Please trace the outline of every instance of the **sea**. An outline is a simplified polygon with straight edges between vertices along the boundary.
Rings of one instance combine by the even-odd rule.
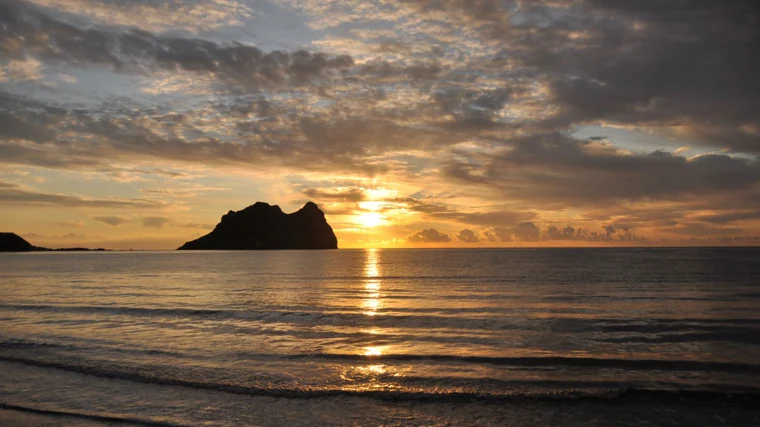
[[[760,426],[760,248],[591,248],[585,249],[389,249],[306,251],[201,251],[34,253],[0,254],[0,425],[7,426],[546,426]]]

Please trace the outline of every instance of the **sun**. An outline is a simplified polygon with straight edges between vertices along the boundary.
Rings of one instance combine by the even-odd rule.
[[[376,212],[367,212],[356,215],[355,222],[361,225],[366,228],[371,228],[379,226],[383,223],[383,217],[380,213]]]

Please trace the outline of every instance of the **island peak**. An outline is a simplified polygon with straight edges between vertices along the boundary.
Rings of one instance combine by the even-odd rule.
[[[0,252],[25,252],[42,250],[46,249],[34,246],[17,234],[10,232],[0,232]]]
[[[178,250],[246,250],[269,249],[337,249],[337,239],[332,229],[325,219],[324,214],[314,202],[308,202],[299,210],[290,214],[284,213],[278,205],[270,205],[264,202],[258,202],[240,211],[230,211],[221,218],[221,222],[208,234],[181,246]]]

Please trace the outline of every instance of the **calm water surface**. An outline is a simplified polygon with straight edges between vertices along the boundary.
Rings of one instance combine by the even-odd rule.
[[[0,425],[105,425],[116,422],[140,425],[268,425],[760,425],[760,290],[760,249],[346,250],[332,251],[39,253],[0,255]]]

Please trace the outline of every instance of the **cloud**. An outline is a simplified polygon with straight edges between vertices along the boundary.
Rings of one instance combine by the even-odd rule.
[[[511,229],[502,227],[493,227],[495,228],[487,229],[484,233],[487,241],[492,242],[511,242],[513,233]]]
[[[76,221],[60,221],[53,223],[62,227],[76,228],[81,227],[84,223],[84,221],[80,220]]]
[[[195,110],[180,114],[169,112],[157,114],[155,110],[120,100],[102,105],[92,110],[68,110],[17,98],[0,96],[0,162],[66,169],[79,168],[107,170],[113,168],[113,157],[134,161],[159,159],[216,166],[245,167],[255,164],[262,167],[299,170],[322,170],[375,174],[388,168],[372,157],[388,150],[402,147],[407,139],[428,143],[427,131],[407,129],[389,123],[373,122],[362,119],[343,121],[325,117],[318,119],[285,114],[274,126],[257,124],[255,128],[249,128],[252,119],[238,112],[231,116],[217,114],[213,108]],[[362,145],[356,144],[357,139],[363,141]],[[5,107],[10,112],[2,114]]]
[[[537,226],[531,222],[522,222],[513,228],[512,231],[513,237],[520,241],[531,242],[538,241],[540,237],[540,232]]]
[[[571,226],[566,226],[561,230],[554,226],[549,226],[544,234],[542,234],[542,239],[553,241],[563,240],[570,241],[610,242],[619,241],[627,242],[644,241],[648,239],[638,235],[627,228],[622,228],[619,230],[612,226],[603,226],[600,232],[579,228],[575,228]]]
[[[430,229],[422,230],[407,237],[407,242],[420,243],[443,243],[451,241],[450,235],[443,234],[434,229]]]
[[[195,228],[205,230],[212,230],[215,226],[215,224],[208,223],[204,223],[188,222],[189,223],[184,223],[177,225],[178,227],[185,228]]]
[[[704,195],[750,191],[760,182],[760,163],[756,160],[743,159],[721,154],[709,154],[686,158],[659,151],[646,154],[633,154],[621,152],[612,147],[584,142],[560,134],[553,133],[509,140],[510,148],[484,157],[484,163],[479,166],[469,165],[454,161],[445,168],[444,175],[455,181],[481,185],[486,184],[503,193],[506,197],[554,205],[587,206],[626,200],[670,199],[675,200],[684,195]]]
[[[522,222],[513,227],[493,227],[485,231],[486,239],[491,242],[509,242],[513,241],[528,242],[535,242],[540,240],[540,229],[532,222]]]
[[[745,59],[747,53],[760,49],[760,30],[753,20],[756,15],[756,3],[749,1],[724,2],[712,0],[697,4],[666,2],[641,6],[619,1],[607,2],[587,1],[574,8],[577,14],[570,13],[550,23],[545,36],[524,40],[533,46],[522,56],[525,64],[552,75],[549,91],[562,112],[553,120],[567,123],[602,121],[644,126],[666,133],[677,123],[681,129],[703,144],[707,141],[742,151],[758,152],[757,135],[750,136],[736,130],[743,125],[758,122],[752,112],[760,106],[760,84],[755,77],[753,68]],[[586,25],[584,31],[590,38],[583,42],[560,49],[551,46],[563,37],[561,27]]]
[[[253,46],[240,43],[220,44],[206,40],[157,35],[143,30],[113,31],[102,30],[98,27],[83,29],[57,19],[41,10],[19,2],[10,2],[0,6],[0,23],[6,28],[0,36],[0,51],[18,61],[36,61],[36,59],[24,59],[24,51],[34,51],[38,58],[81,67],[91,65],[103,66],[119,72],[145,73],[152,70],[183,71],[213,76],[223,83],[246,88],[271,88],[286,85],[302,86],[324,79],[328,79],[353,65],[353,59],[347,56],[332,56],[321,53],[312,53],[302,50],[290,53],[279,51],[265,52]]]
[[[216,0],[206,1],[196,4],[182,4],[160,0],[149,3],[127,3],[107,1],[79,0],[28,0],[36,5],[70,14],[74,14],[86,17],[100,24],[135,27],[148,31],[164,31],[174,29],[180,29],[196,33],[213,30],[223,26],[243,25],[241,20],[251,17],[254,12],[246,5],[236,1]]]
[[[442,126],[449,130],[467,131],[474,132],[491,129],[500,126],[500,113],[510,100],[512,96],[512,90],[505,88],[501,88],[489,90],[477,90],[454,87],[437,91],[432,94],[434,112],[443,116],[449,116],[452,118]]]
[[[73,240],[71,239],[80,240],[85,239],[86,235],[83,234],[69,233],[63,235],[59,235],[47,236],[38,234],[36,233],[31,232],[22,234],[21,236],[29,239],[33,239],[37,241],[58,240]]]
[[[177,187],[149,188],[142,188],[138,190],[141,193],[151,195],[158,195],[180,197],[194,197],[200,194],[204,194],[209,192],[222,191],[228,191],[228,188],[215,187],[198,184],[192,184],[187,186]]]
[[[95,220],[101,222],[114,227],[118,226],[124,223],[129,222],[129,219],[119,216],[98,216],[92,218]]]
[[[368,79],[375,83],[381,84],[398,83],[410,84],[411,83],[435,81],[440,75],[442,71],[440,64],[435,62],[423,63],[416,63],[402,66],[384,61],[376,61],[364,65],[357,70],[356,75],[360,78]]]
[[[61,236],[61,238],[66,239],[84,239],[86,236],[83,234],[68,233]]]
[[[32,57],[28,57],[24,59],[17,59],[9,61],[9,62],[3,74],[5,77],[2,79],[8,79],[16,81],[26,81],[42,79],[43,76],[42,71],[42,62]]]
[[[741,221],[760,219],[760,210],[752,210],[748,211],[740,211],[698,216],[696,218],[702,221],[715,224],[726,224]]]
[[[748,53],[760,50],[760,29],[757,25],[757,9],[754,0],[650,3],[594,0],[515,2],[488,0],[474,2],[458,1],[411,0],[402,2],[384,2],[382,6],[350,1],[325,1],[318,8],[308,2],[294,2],[325,23],[316,26],[321,28],[343,22],[361,22],[369,16],[381,16],[405,30],[396,40],[440,45],[444,64],[439,75],[447,76],[447,68],[455,68],[454,60],[464,64],[480,79],[492,81],[502,79],[510,81],[508,87],[517,87],[529,82],[542,90],[539,102],[547,106],[537,123],[555,130],[578,124],[603,122],[645,127],[660,133],[685,132],[703,145],[719,144],[740,151],[759,152],[756,114],[760,100],[760,92],[753,65],[746,60]],[[494,124],[479,116],[473,123]],[[438,76],[443,86],[453,84]],[[511,104],[512,116],[520,112]],[[371,35],[362,40],[373,40]]]
[[[558,133],[546,133],[518,138],[492,139],[491,132],[504,133],[510,125],[533,133],[529,122],[508,123],[524,100],[526,84],[516,84],[509,73],[488,88],[452,80],[448,73],[457,67],[443,60],[426,78],[441,82],[440,87],[421,93],[419,105],[429,105],[429,109],[406,110],[395,101],[390,104],[397,112],[393,121],[374,110],[376,105],[388,104],[388,90],[374,91],[385,95],[358,105],[349,91],[332,101],[341,106],[356,106],[348,117],[336,122],[332,116],[277,109],[269,99],[248,104],[259,122],[246,115],[217,121],[213,131],[204,132],[199,123],[211,128],[208,118],[188,114],[180,117],[150,115],[155,122],[138,121],[121,111],[108,112],[94,120],[64,115],[68,130],[81,134],[78,142],[58,140],[41,150],[31,145],[5,141],[1,147],[5,161],[43,166],[100,164],[113,155],[124,154],[140,158],[165,158],[212,164],[267,164],[283,166],[349,170],[352,166],[371,174],[385,172],[387,166],[376,157],[406,144],[424,150],[455,141],[448,131],[466,132],[475,138],[488,134],[493,146],[512,146],[501,159],[486,154],[486,164],[500,171],[520,154],[537,157],[536,172],[542,180],[537,198],[550,200],[555,193],[591,190],[586,200],[567,194],[574,204],[594,203],[599,199],[639,199],[660,196],[656,193],[689,193],[693,188],[671,188],[680,181],[688,184],[690,180],[673,179],[666,185],[647,185],[645,189],[619,182],[621,188],[591,186],[563,185],[564,179],[551,176],[552,152],[530,152],[532,146],[546,146],[539,138],[557,138]],[[308,52],[263,52],[251,46],[224,45],[197,39],[175,38],[137,31],[120,32],[111,38],[102,30],[104,51],[120,48],[121,56],[101,55],[87,59],[90,63],[115,62],[120,71],[155,67],[194,73],[211,73],[225,81],[246,85],[268,60],[278,64],[265,85],[253,84],[252,89],[280,83],[314,84],[338,57]],[[553,7],[545,5],[513,10],[488,1],[481,4],[413,2],[409,4],[430,16],[449,16],[453,10],[462,11],[461,19],[487,38],[524,36],[535,21],[520,18],[521,25],[505,25],[512,16],[527,18]],[[558,36],[567,39],[580,18],[598,6],[586,3],[549,22],[548,40],[530,48],[521,43],[514,45],[525,72],[519,79],[542,83],[556,91],[546,93],[545,104],[557,101],[559,80],[538,81],[541,73],[531,74],[533,69],[575,70],[565,64],[552,62],[556,53],[542,50],[555,47]],[[443,167],[445,175],[471,182],[488,182],[524,200],[532,200],[530,186],[518,181],[535,172],[526,166],[506,177],[457,158]],[[22,33],[48,26],[56,29],[49,34],[63,39],[84,30],[56,20],[35,9],[16,6],[8,25]],[[357,68],[349,74],[361,84],[384,85],[384,72],[400,65],[391,62],[351,65],[346,57],[344,71]],[[11,116],[13,129],[63,129],[64,122],[48,122],[17,110]],[[594,155],[582,160],[600,160],[584,172],[565,172],[582,180],[599,182],[601,161],[622,162],[626,157]],[[631,155],[631,168],[643,170],[649,167],[643,156]],[[585,53],[598,45],[559,45]],[[29,135],[30,141],[51,141],[52,135]],[[535,52],[547,54],[546,63],[536,60]],[[487,29],[495,25],[505,31],[501,36]],[[399,116],[416,123],[411,126],[400,125]],[[654,176],[641,172],[642,180],[655,181]],[[642,12],[616,5],[632,15]],[[248,57],[256,64],[237,63]],[[81,46],[61,43],[75,51]],[[571,111],[566,108],[558,113],[566,117]],[[580,147],[577,151],[587,155],[588,148]],[[436,124],[434,117],[449,117]],[[87,47],[90,56],[99,49]],[[130,63],[136,57],[143,58],[140,63]],[[563,196],[558,196],[555,203],[563,203]],[[134,116],[148,114],[138,109]],[[51,55],[50,60],[67,60]],[[489,221],[467,222],[484,225]],[[285,116],[302,118],[295,122]],[[225,135],[224,128],[236,130]],[[611,8],[599,7],[606,14]],[[76,58],[86,54],[70,53]],[[276,127],[265,124],[271,119]],[[593,19],[587,24],[601,24]],[[592,37],[603,36],[591,31]]]
[[[163,206],[163,203],[149,200],[141,199],[103,198],[92,198],[83,196],[41,192],[33,189],[16,184],[0,181],[0,201],[6,204],[31,205],[52,206],[80,207],[103,208],[154,208]]]
[[[75,84],[78,80],[77,78],[71,75],[65,74],[59,74],[58,73],[57,78],[62,81],[71,84]]]
[[[483,232],[488,242],[527,242],[550,241],[575,241],[598,242],[639,242],[649,240],[644,237],[638,235],[628,228],[618,230],[611,226],[605,226],[598,231],[570,226],[566,226],[561,229],[556,226],[550,225],[543,232],[533,222],[523,222],[514,227],[492,227]]]
[[[550,226],[547,230],[547,238],[550,240],[576,240],[583,235],[576,234],[576,229],[570,226],[566,226],[561,230],[554,226]]]
[[[303,190],[303,194],[311,198],[319,200],[324,200],[346,202],[358,202],[366,199],[363,189],[353,188],[311,188]]]
[[[474,226],[511,226],[517,224],[519,221],[534,218],[535,214],[531,212],[525,212],[513,211],[505,209],[480,212],[472,212],[471,210],[463,211],[459,209],[454,205],[449,205],[429,200],[410,198],[394,198],[389,201],[395,204],[402,206],[406,209],[415,212],[423,214],[430,219],[455,221]]]
[[[465,243],[475,243],[479,241],[479,239],[476,233],[471,230],[467,229],[463,229],[457,234],[456,238],[461,241]]]
[[[669,233],[679,235],[696,237],[700,238],[705,237],[721,237],[734,235],[738,235],[744,233],[743,229],[739,227],[728,227],[708,225],[701,223],[683,223],[676,226],[664,229]]]
[[[36,115],[21,115],[0,110],[0,135],[5,141],[17,139],[42,143],[51,141],[55,135],[54,131],[48,128],[47,123],[43,122],[44,118]],[[27,147],[27,150],[33,151],[33,147]],[[9,107],[12,102],[10,102],[3,107]],[[6,149],[11,149],[9,143]],[[23,145],[18,147],[23,150]]]
[[[162,228],[166,224],[172,221],[170,218],[158,216],[151,216],[147,217],[142,217],[141,220],[144,227],[157,228]]]

